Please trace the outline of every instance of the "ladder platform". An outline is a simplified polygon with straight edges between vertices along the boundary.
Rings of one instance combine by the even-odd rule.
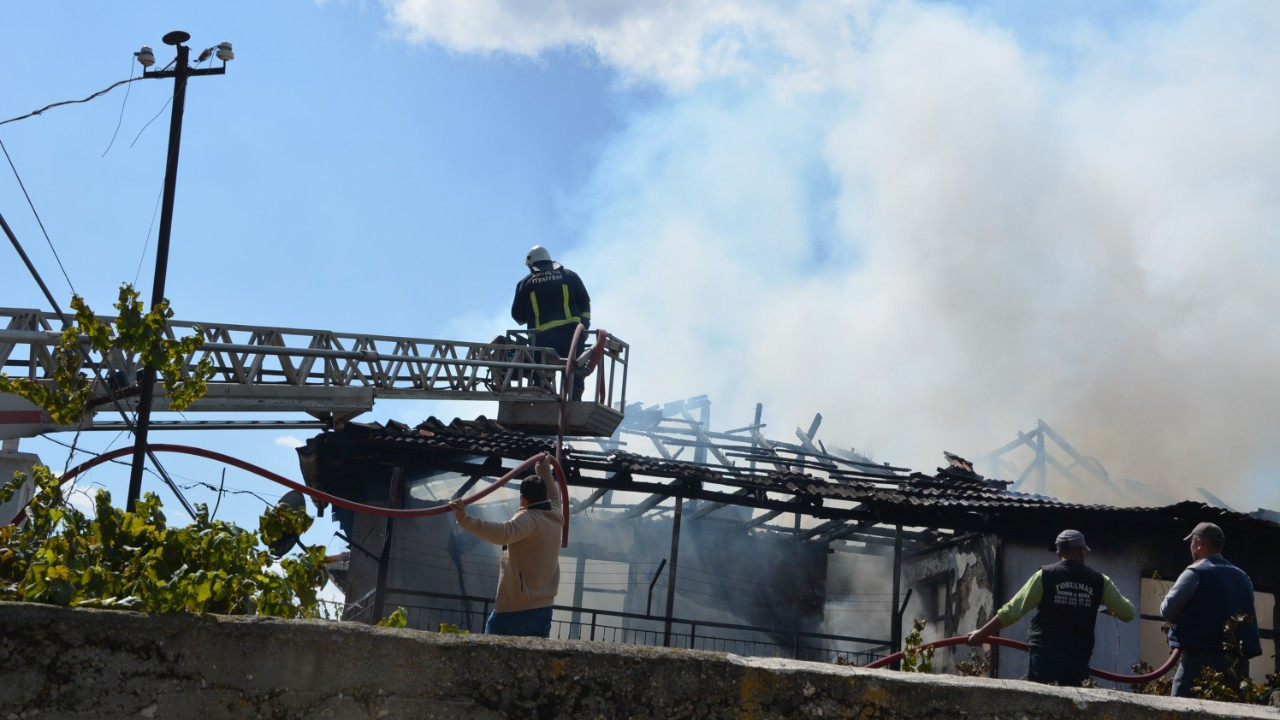
[[[499,401],[497,422],[506,428],[537,435],[555,435],[559,433],[560,405],[555,402]],[[603,404],[587,401],[568,401],[566,405],[566,426],[563,434],[567,436],[610,437],[620,424],[624,414],[619,410]]]

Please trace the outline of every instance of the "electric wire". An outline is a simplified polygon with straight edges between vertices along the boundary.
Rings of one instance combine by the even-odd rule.
[[[50,442],[72,450],[72,455],[77,452],[94,457],[99,457],[109,451],[98,452],[84,449],[57,439],[46,433],[44,433],[39,436],[45,440]],[[143,471],[158,479],[164,479],[161,475],[151,468],[145,466]],[[131,463],[116,459],[112,459],[107,462],[125,467],[129,467]],[[123,433],[123,430],[107,446],[109,449]],[[78,481],[73,481],[73,486]]]
[[[12,244],[47,299],[51,304],[55,312],[62,321],[65,327],[69,326],[69,321],[28,256],[0,211],[0,227],[10,239]],[[4,145],[0,141],[0,146]]]
[[[100,156],[101,159],[108,153],[113,146],[121,126],[125,109],[131,89],[131,85],[126,88],[126,94],[122,102],[117,124],[107,147]],[[133,71],[134,56],[130,57],[130,80],[134,80]]]
[[[64,105],[82,103],[87,102],[106,93],[119,86],[139,80],[143,79],[143,76],[139,76],[120,81],[83,99],[56,102],[28,114],[0,121],[0,125],[15,122],[39,115],[52,108]]]
[[[70,289],[76,294],[75,288],[57,252],[38,212],[35,208],[33,202],[17,169],[2,140],[0,140],[0,148],[3,152],[37,222]],[[18,241],[13,237],[13,241],[16,246]]]
[[[144,245],[139,257],[139,261],[133,282],[136,288],[149,247],[149,242],[155,225],[155,221],[158,214],[163,196],[163,183],[160,191],[157,195],[157,198],[154,206],[151,221],[144,239]]]
[[[173,99],[172,94],[166,101],[159,111],[143,126],[130,144],[131,149],[136,143],[141,136],[150,125],[153,122],[163,113]]]
[[[181,486],[184,490],[189,490],[197,487],[201,487],[217,493],[220,501],[223,495],[248,495],[253,497],[264,503],[268,507],[274,507],[276,503],[265,498],[252,490],[236,489],[221,489],[208,482],[202,481],[190,481],[189,483]],[[225,468],[223,472],[225,479]]]
[[[214,509],[213,510],[210,516],[210,520],[213,520],[216,516],[218,510],[223,496],[223,489],[225,485],[226,468],[222,468],[220,482]]]

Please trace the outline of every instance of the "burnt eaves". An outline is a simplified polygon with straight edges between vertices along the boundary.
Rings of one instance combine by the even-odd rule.
[[[1068,503],[1044,496],[1008,491],[1006,482],[984,478],[958,463],[935,473],[901,475],[889,470],[820,466],[786,462],[727,465],[651,457],[624,450],[592,451],[586,442],[581,449],[566,444],[562,460],[572,486],[640,493],[646,496],[681,497],[829,519],[848,518],[894,525],[990,533],[1036,532],[1048,525],[1125,525],[1176,535],[1204,520],[1220,523],[1232,538],[1274,544],[1280,541],[1280,523],[1190,501],[1159,508],[1128,508]],[[445,469],[468,474],[492,474],[554,447],[549,438],[513,431],[484,418],[446,423],[432,418],[414,427],[392,422],[386,425],[349,423],[343,430],[318,434],[298,450],[304,478],[311,487],[365,502],[385,501],[391,467],[400,468],[406,476]]]

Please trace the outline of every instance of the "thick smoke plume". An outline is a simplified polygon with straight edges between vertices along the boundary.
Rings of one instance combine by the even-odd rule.
[[[577,191],[571,208],[582,232],[562,258],[592,286],[597,322],[634,344],[630,395],[654,402],[707,393],[716,404],[717,426],[747,424],[755,403],[764,402],[772,436],[824,413],[823,437],[891,462],[931,470],[944,448],[972,458],[1006,443],[1041,418],[1119,477],[1148,483],[1174,498],[1196,497],[1200,485],[1242,509],[1280,504],[1273,479],[1280,464],[1280,310],[1280,69],[1280,4],[1200,1],[1111,22],[1088,18],[1028,29],[985,12],[947,4],[819,2],[796,14],[773,2],[703,2],[685,6],[488,1],[460,16],[442,2],[405,0],[389,4],[393,19],[409,37],[457,49],[530,56],[569,45],[616,69],[623,80],[667,90],[611,139],[588,186]]]

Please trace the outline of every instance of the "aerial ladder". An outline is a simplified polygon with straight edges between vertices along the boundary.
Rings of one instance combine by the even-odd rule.
[[[528,331],[514,329],[486,343],[333,332],[321,330],[170,320],[166,332],[171,339],[198,334],[204,345],[187,357],[183,372],[189,372],[206,358],[214,366],[207,393],[182,413],[307,413],[321,426],[335,428],[372,409],[376,400],[497,400],[500,426],[544,436],[558,434],[563,403],[566,435],[609,437],[622,421],[625,399],[629,345],[604,331],[587,331],[584,352],[571,363],[575,373],[589,372],[583,401],[568,400],[562,392],[570,365],[552,349],[531,345]],[[60,340],[61,319],[49,312],[0,307],[0,372],[41,382],[53,377],[53,348]],[[94,414],[120,406],[132,412],[138,403],[138,357],[91,356],[83,369],[92,376],[101,378],[80,429],[116,429],[119,422],[95,422]],[[46,413],[17,396],[0,393],[0,439],[28,437],[51,431],[77,429],[54,425]],[[162,385],[155,386],[153,413],[170,410]],[[254,421],[226,421],[222,427],[252,426]],[[192,427],[200,424],[176,420],[171,426]]]

